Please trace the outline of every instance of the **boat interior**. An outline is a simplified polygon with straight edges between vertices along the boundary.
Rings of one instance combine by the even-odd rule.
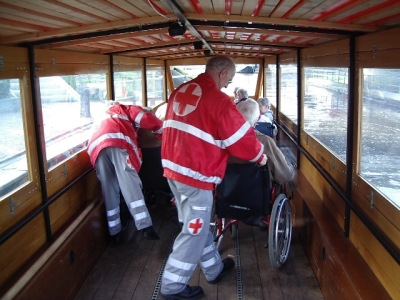
[[[284,265],[275,269],[268,258],[267,233],[257,227],[239,223],[237,235],[232,238],[232,229],[224,234],[219,247],[222,256],[235,258],[236,270],[217,285],[208,285],[198,267],[189,284],[202,285],[208,299],[400,299],[400,204],[399,200],[400,122],[400,0],[187,0],[0,0],[0,127],[3,133],[0,142],[0,299],[160,299],[160,277],[179,227],[170,194],[155,192],[148,204],[160,241],[145,241],[129,219],[122,245],[115,245],[109,237],[101,188],[86,151],[86,144],[93,123],[104,111],[106,101],[113,100],[148,107],[159,113],[176,87],[203,72],[208,58],[225,54],[233,59],[237,67],[234,82],[222,90],[234,100],[234,87],[246,87],[250,99],[267,97],[271,102],[278,131],[276,142],[290,163],[296,166],[297,187],[290,202],[293,231],[290,253]],[[142,148],[159,147],[143,140]]]

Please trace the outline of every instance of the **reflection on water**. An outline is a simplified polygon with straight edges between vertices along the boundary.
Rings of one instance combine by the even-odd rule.
[[[361,176],[382,193],[395,205],[400,209],[400,201],[397,197],[400,185],[400,170],[399,166],[400,154],[400,101],[384,101],[373,98],[364,97],[362,109],[361,152]],[[347,94],[342,92],[334,92],[322,87],[308,85],[304,108],[304,130],[323,144],[345,163],[346,160],[347,122]]]

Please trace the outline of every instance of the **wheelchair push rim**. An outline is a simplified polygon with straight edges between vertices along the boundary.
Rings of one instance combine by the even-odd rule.
[[[292,212],[289,200],[284,194],[277,195],[277,197],[273,205],[269,227],[268,241],[269,247],[269,255],[270,261],[274,268],[280,268],[286,261],[288,257],[289,253],[292,234]]]

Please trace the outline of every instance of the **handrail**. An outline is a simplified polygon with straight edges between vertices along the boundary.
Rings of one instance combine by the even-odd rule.
[[[78,177],[57,193],[46,202],[39,207],[28,214],[24,219],[17,223],[0,236],[0,245],[1,245],[31,221],[38,215],[44,211],[53,203],[67,191],[73,186],[77,183],[85,176],[93,170],[93,168],[90,168]]]
[[[400,250],[379,227],[374,224],[366,215],[359,211],[347,197],[345,192],[334,180],[316,160],[300,145],[295,140],[281,125],[276,123],[276,124],[280,129],[291,141],[297,148],[311,163],[320,173],[328,182],[351,209],[374,236],[388,252],[396,262],[400,265]]]

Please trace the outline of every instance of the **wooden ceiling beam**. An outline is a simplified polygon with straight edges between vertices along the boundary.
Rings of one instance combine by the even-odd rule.
[[[281,49],[281,48],[292,49],[303,48],[304,46],[298,44],[290,43],[267,42],[265,41],[254,41],[250,40],[246,41],[238,39],[234,39],[232,40],[226,41],[219,39],[212,38],[208,38],[207,40],[210,44],[214,44],[214,43],[230,45],[230,46],[235,45],[239,45],[243,46],[247,45],[252,46],[258,46],[274,48]]]
[[[93,43],[105,41],[112,41],[116,40],[127,39],[135,37],[150,37],[148,36],[160,34],[164,34],[168,33],[168,29],[164,28],[162,28],[150,34],[152,35],[148,35],[150,33],[141,31],[132,33],[126,33],[117,35],[109,36],[103,36],[84,39],[78,40],[61,42],[49,44],[44,47],[45,48],[49,49],[53,49],[61,47],[79,45],[87,43]]]
[[[134,46],[116,49],[112,51],[108,51],[100,52],[102,54],[119,54],[129,52],[135,52],[147,50],[149,51],[175,47],[181,47],[186,46],[193,45],[193,41],[187,41],[180,43],[175,42],[177,41],[168,41],[170,42],[162,43],[158,43],[154,45],[147,45],[149,44],[138,46]]]
[[[130,27],[140,26],[143,24],[156,24],[165,22],[165,18],[161,16],[153,16],[145,18],[124,20],[112,22],[94,24],[85,26],[61,29],[43,32],[37,32],[29,34],[25,34],[21,35],[4,37],[0,38],[0,44],[7,44],[25,42],[33,42],[42,39],[59,37],[76,35],[99,32],[104,30],[106,28],[110,30],[111,29],[129,28]],[[173,14],[168,16],[171,19],[177,19]]]
[[[249,29],[234,27],[236,28],[223,27],[207,25],[200,25],[195,27],[199,31],[205,31],[216,30],[216,28],[219,28],[219,31],[224,31],[238,33],[257,33],[261,34],[290,36],[301,37],[316,37],[332,39],[336,39],[340,37],[339,35],[329,34],[324,34],[307,32],[289,31],[279,30],[267,29],[269,30],[261,29]]]
[[[250,20],[249,16],[231,15],[222,15],[204,14],[200,15],[192,13],[187,13],[186,16],[189,20],[196,20],[201,21],[205,20],[212,21],[217,21],[226,23],[228,27],[230,22],[239,22],[245,24],[276,25],[291,26],[298,27],[299,29],[303,28],[314,29],[342,30],[353,32],[371,32],[376,31],[382,29],[377,26],[366,25],[352,24],[346,24],[330,22],[325,22],[305,20],[283,19],[279,18],[259,17],[252,17]]]

